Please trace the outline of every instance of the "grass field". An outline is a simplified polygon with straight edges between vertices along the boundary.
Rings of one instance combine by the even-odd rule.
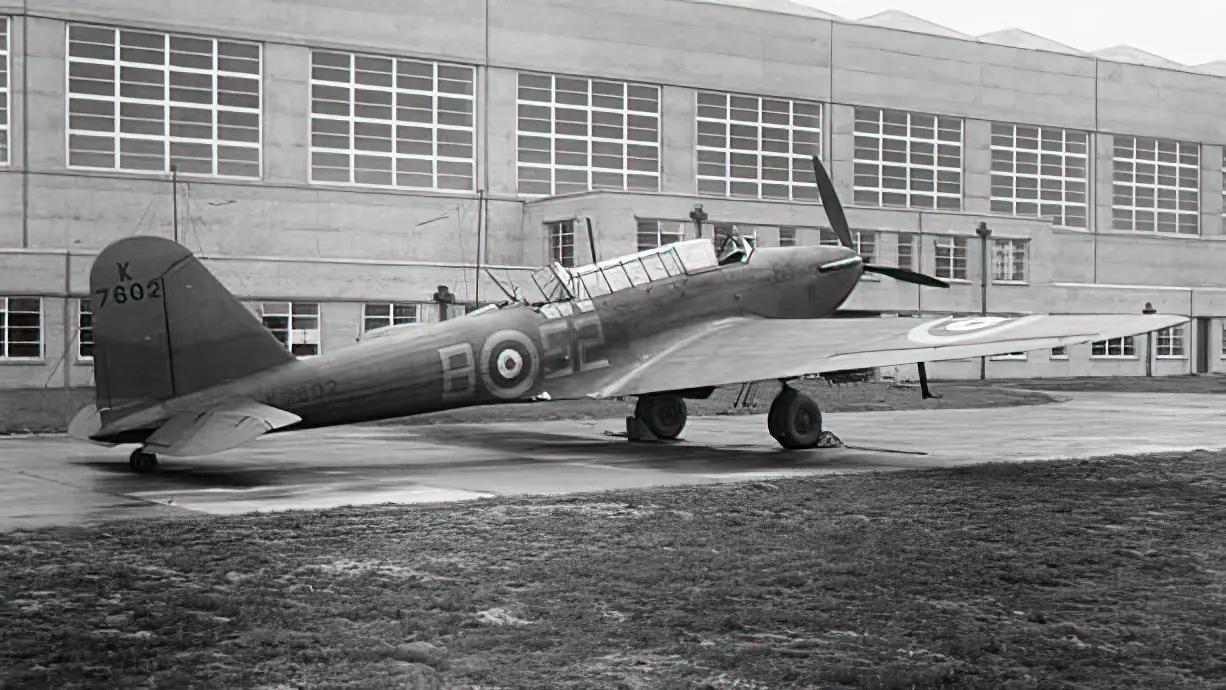
[[[509,498],[409,507],[374,507],[222,518],[197,517],[112,523],[101,529],[66,528],[0,535],[0,687],[359,687],[556,688],[913,688],[1221,688],[1226,677],[1226,453],[1199,453],[796,479],[545,498]]]

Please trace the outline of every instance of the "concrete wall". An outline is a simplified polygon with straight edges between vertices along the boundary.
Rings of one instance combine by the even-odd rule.
[[[695,200],[703,203],[712,221],[761,227],[764,240],[777,242],[777,227],[827,225],[821,205],[695,197],[694,90],[706,89],[823,101],[823,152],[843,200],[852,199],[853,105],[869,105],[964,116],[963,214],[849,207],[848,216],[857,229],[920,232],[919,270],[933,271],[932,237],[951,234],[971,237],[970,280],[942,293],[886,280],[866,279],[847,307],[887,311],[974,312],[980,308],[976,223],[986,219],[997,235],[1031,239],[1030,284],[992,286],[991,309],[1015,311],[1137,311],[1144,302],[1180,313],[1226,317],[1219,267],[1226,259],[1222,219],[1221,145],[1226,143],[1226,79],[1222,78],[685,0],[634,0],[596,4],[583,0],[431,0],[407,3],[390,0],[224,0],[181,7],[147,0],[30,0],[12,24],[10,167],[0,171],[0,293],[46,295],[49,354],[72,328],[62,320],[62,297],[85,294],[93,254],[112,239],[136,233],[172,236],[171,184],[162,176],[72,172],[65,167],[65,19],[257,40],[264,44],[263,179],[255,182],[191,179],[180,187],[179,235],[241,299],[299,299],[323,302],[324,349],[343,346],[355,331],[362,300],[424,300],[445,283],[463,300],[475,299],[478,215],[488,217],[481,262],[518,277],[547,259],[545,221],[592,216],[605,257],[635,250],[635,218],[687,219]],[[489,191],[483,213],[476,193],[431,193],[309,184],[308,74],[312,46],[464,62],[478,66],[477,186]],[[662,191],[658,194],[590,194],[529,203],[516,192],[516,75],[519,69],[662,84]],[[1076,233],[990,214],[990,127],[993,120],[1097,130],[1093,165],[1097,228]],[[1159,136],[1202,142],[1202,237],[1172,238],[1110,231],[1112,134]],[[0,385],[34,386],[59,375],[52,354],[46,364],[0,366]],[[893,261],[893,234],[881,234],[877,255]],[[1072,365],[1035,359],[1026,365],[1044,372]],[[479,290],[485,299],[502,295],[484,275]],[[1093,370],[1107,373],[1131,364],[1094,362]],[[581,227],[575,245],[580,260],[589,258]],[[992,362],[991,371],[1024,365],[1013,362]],[[1090,282],[1131,288],[1086,287]]]

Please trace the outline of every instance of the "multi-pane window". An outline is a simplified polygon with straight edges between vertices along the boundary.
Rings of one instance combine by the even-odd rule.
[[[1049,358],[1056,360],[1063,360],[1068,359],[1067,349],[1066,346],[1060,346],[1051,348]]]
[[[1013,352],[1004,354],[991,356],[988,359],[992,361],[1027,361],[1027,352]]]
[[[260,314],[265,327],[296,356],[309,356],[318,355],[320,351],[320,334],[319,303],[278,302],[263,302],[260,306]]]
[[[1131,358],[1136,356],[1135,340],[1131,335],[1126,337],[1116,338],[1108,340],[1093,342],[1091,348],[1091,356],[1103,358]]]
[[[77,360],[92,361],[94,344],[92,304],[90,298],[80,298],[78,302],[77,355]]]
[[[796,229],[791,227],[781,227],[779,230],[779,247],[789,247],[796,246],[797,241],[796,234]]]
[[[660,172],[660,89],[656,86],[574,77],[518,73],[517,168],[518,191],[523,194],[560,194],[600,189],[658,191]]]
[[[939,278],[947,279],[964,280],[968,279],[967,255],[968,243],[967,238],[954,237],[934,238],[935,275]]]
[[[574,249],[575,237],[574,220],[552,222],[547,224],[550,247],[550,260],[559,263],[566,268],[574,267],[575,263]]]
[[[1019,239],[994,239],[992,243],[992,280],[998,282],[1025,282],[1027,278],[1028,241]]]
[[[0,62],[0,165],[8,165],[10,161],[9,153],[10,111],[10,91],[9,87],[10,69],[10,53],[9,49],[10,39],[10,17],[0,17]]]
[[[1180,325],[1160,330],[1156,333],[1155,344],[1156,356],[1167,358],[1185,358],[1185,350],[1184,327]]]
[[[470,190],[474,188],[474,97],[475,72],[473,67],[425,61],[317,50],[312,52],[311,101],[311,181],[422,189]]]
[[[1222,171],[1222,215],[1226,217],[1226,147],[1223,147],[1222,152],[1221,173]]]
[[[42,357],[43,334],[42,311],[41,299],[36,297],[0,297],[0,359],[38,359]]]
[[[424,306],[417,303],[367,303],[363,305],[363,333],[378,328],[422,322],[420,309]]]
[[[865,205],[959,210],[961,206],[963,120],[957,118],[885,109],[856,107],[854,129],[854,203]]]
[[[874,261],[876,245],[876,232],[853,230],[851,232],[853,245],[856,250],[864,259],[865,263],[870,263]],[[819,244],[827,246],[841,246],[839,239],[832,229],[822,227],[819,232]]]
[[[1081,131],[993,122],[991,148],[991,210],[995,213],[1043,217],[1057,225],[1082,228],[1087,227],[1088,134]]]
[[[1199,234],[1199,144],[1152,138],[1116,135],[1114,139],[1113,168],[1113,229],[1167,233]]]
[[[180,173],[258,179],[261,169],[261,51],[260,44],[200,37],[72,24],[68,28],[68,165],[72,167],[166,174],[174,165]]]
[[[697,183],[699,192],[728,196],[781,199],[818,199],[811,159],[812,155],[820,155],[822,106],[818,103],[699,91],[697,95]]]
[[[685,240],[686,234],[685,224],[674,221],[639,219],[637,223],[637,244],[638,252]]]
[[[915,251],[917,242],[915,233],[899,233],[897,236],[897,266],[901,268],[912,270],[916,270],[916,264]]]

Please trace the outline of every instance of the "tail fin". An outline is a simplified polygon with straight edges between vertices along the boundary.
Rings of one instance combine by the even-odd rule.
[[[247,376],[296,359],[184,246],[161,237],[139,236],[122,239],[106,247],[96,259],[89,275],[93,313],[94,359],[97,406],[108,419],[117,412],[176,397]]]

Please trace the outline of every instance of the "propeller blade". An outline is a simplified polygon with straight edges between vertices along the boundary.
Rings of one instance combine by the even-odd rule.
[[[939,279],[912,270],[895,267],[864,264],[864,271],[888,276],[901,281],[925,286],[945,288],[950,288],[949,284]]]
[[[836,235],[843,246],[855,250],[847,219],[830,177],[818,158],[815,154],[812,158],[817,186],[826,214]]]

